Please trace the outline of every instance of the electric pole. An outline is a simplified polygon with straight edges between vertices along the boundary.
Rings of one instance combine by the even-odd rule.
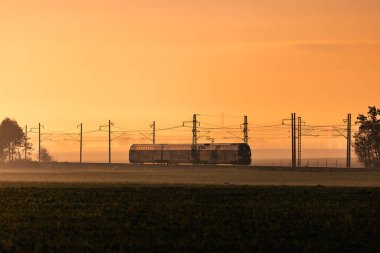
[[[198,162],[197,145],[197,138],[198,140],[197,133],[197,125],[200,125],[198,121],[197,120],[197,114],[193,114],[193,120],[191,121],[184,121],[183,124],[184,127],[186,123],[192,123],[192,154],[193,164],[197,164]]]
[[[298,117],[298,144],[298,165],[296,166],[301,167],[301,117]]]
[[[295,168],[296,166],[296,113],[292,113],[291,118],[292,116],[292,167]]]
[[[244,143],[248,144],[248,122],[246,114],[244,117],[244,131],[243,129],[244,135]]]
[[[302,137],[302,124],[305,124],[305,122],[302,122],[302,118],[300,117],[298,117],[298,127],[297,131],[298,145],[298,165],[296,166],[301,167],[302,165],[302,141],[301,143]]]
[[[39,138],[38,136],[39,144],[39,155],[38,158],[40,163],[41,157],[41,123],[39,123],[39,129],[38,127],[39,131]]]
[[[109,125],[108,123],[109,131],[108,130],[109,137],[109,163],[111,163],[111,120],[109,120]]]
[[[291,131],[292,149],[292,167],[295,168],[296,166],[296,113],[291,113],[291,119],[283,119],[282,122],[283,126],[285,121],[291,121]]]
[[[156,143],[155,138],[156,137],[155,134],[156,131],[155,126],[155,122],[154,120],[151,126],[152,128],[152,141],[154,145]]]
[[[102,130],[103,127],[108,127],[108,141],[109,157],[109,163],[111,163],[111,140],[112,142],[111,135],[111,127],[114,123],[109,120],[109,124],[108,125],[104,125],[99,127],[99,130]]]
[[[41,138],[41,127],[44,128],[44,127],[40,122],[38,128],[30,128],[29,132],[30,131],[32,133],[37,133],[32,131],[35,130],[39,129],[38,130],[38,160],[40,163],[41,159],[41,141],[42,143]]]
[[[347,150],[346,163],[346,167],[349,168],[351,167],[351,114],[350,112],[347,116]]]
[[[80,144],[80,163],[82,163],[82,145],[83,141],[82,143],[83,137],[83,130],[82,132],[83,128],[83,124],[81,122],[80,125],[77,125],[77,128],[80,128],[80,142],[79,140]]]
[[[27,135],[28,131],[27,124],[25,127],[25,141],[24,146],[25,144],[24,156],[25,162],[27,159],[27,150],[28,144],[27,146],[28,142],[27,143],[28,138]]]
[[[198,162],[197,147],[197,116],[195,113],[193,116],[193,127],[192,131],[193,135],[193,148],[192,148],[194,163],[196,164]]]
[[[195,113],[193,116],[193,127],[192,131],[193,135],[193,147],[196,147],[197,143],[197,117]]]

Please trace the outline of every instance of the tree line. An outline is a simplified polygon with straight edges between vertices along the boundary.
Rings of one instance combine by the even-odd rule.
[[[5,118],[0,125],[0,160],[3,161],[13,162],[16,161],[27,160],[31,161],[30,157],[32,149],[32,144],[26,134],[16,121],[9,118]],[[41,148],[41,161],[52,161],[52,157],[49,153],[46,148]]]

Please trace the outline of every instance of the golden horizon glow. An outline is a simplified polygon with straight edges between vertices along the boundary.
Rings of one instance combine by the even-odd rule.
[[[146,127],[155,119],[162,127],[180,124],[194,113],[206,115],[225,115],[225,123],[240,124],[242,119],[234,116],[248,115],[251,124],[277,124],[294,111],[310,124],[340,124],[349,111],[355,118],[358,113],[365,113],[368,105],[379,105],[380,81],[380,2],[376,0],[293,1],[269,0],[265,1],[231,0],[186,1],[169,0],[51,1],[44,0],[26,1],[13,0],[0,2],[0,97],[1,105],[0,118],[9,117],[16,119],[22,125],[36,126],[41,121],[48,129],[72,129],[82,121],[89,130],[113,120],[119,126],[133,129]],[[289,143],[285,140],[257,140],[253,146],[261,148],[282,147]],[[326,147],[337,148],[344,147],[344,139],[327,144],[325,140],[313,140],[309,144],[310,148]],[[66,148],[62,143],[49,144],[56,150],[73,149],[73,143]],[[208,122],[219,124],[222,116],[205,117]]]

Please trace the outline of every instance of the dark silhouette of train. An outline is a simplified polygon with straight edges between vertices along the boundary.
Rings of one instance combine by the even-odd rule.
[[[249,145],[244,143],[227,143],[225,144],[198,144],[194,146],[191,144],[134,144],[130,147],[129,158],[130,163],[148,163],[171,164],[187,163],[200,164],[223,164],[246,165],[251,165],[251,151]]]

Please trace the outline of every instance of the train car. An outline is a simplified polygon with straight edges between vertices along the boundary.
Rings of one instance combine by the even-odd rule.
[[[139,144],[137,145],[135,144],[131,146],[129,153],[129,159],[131,163],[161,163],[162,161],[162,145],[160,144]]]
[[[190,144],[133,144],[130,149],[129,156],[130,163],[151,163],[174,164],[184,163],[207,164],[228,164],[251,165],[251,151],[249,145],[244,143],[225,143],[223,144],[198,144],[195,148]]]
[[[162,146],[162,163],[191,163],[192,159],[192,145],[182,144],[168,144]]]

